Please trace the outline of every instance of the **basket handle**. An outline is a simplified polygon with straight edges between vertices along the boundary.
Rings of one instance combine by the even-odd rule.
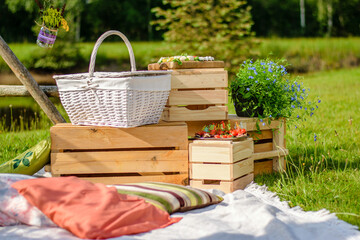
[[[136,70],[136,66],[134,54],[130,43],[129,41],[124,34],[118,31],[114,30],[110,30],[101,35],[95,44],[91,55],[89,67],[89,73],[90,77],[93,77],[94,75],[95,62],[98,49],[105,38],[111,35],[117,35],[122,38],[122,39],[125,43],[128,49],[129,55],[130,56],[131,72],[137,71]]]

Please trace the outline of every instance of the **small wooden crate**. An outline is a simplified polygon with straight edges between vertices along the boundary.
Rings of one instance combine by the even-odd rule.
[[[285,135],[286,124],[285,120],[273,120],[270,125],[264,119],[265,125],[263,126],[261,122],[259,125],[261,132],[260,134],[257,130],[256,124],[257,118],[247,118],[239,117],[229,113],[228,118],[229,122],[233,125],[237,122],[241,126],[247,130],[249,136],[253,138],[254,142],[254,152],[253,156],[254,162],[254,175],[276,171],[285,170],[285,157],[288,153],[287,148],[286,150]],[[200,131],[204,125],[208,125],[214,123],[219,123],[222,121],[187,121],[188,127],[188,136],[194,136],[194,133]]]
[[[221,140],[217,141],[209,140],[196,140],[190,144],[189,150],[190,172],[190,185],[194,187],[206,189],[215,188],[223,191],[227,193],[232,192],[238,189],[242,189],[253,180],[254,162],[252,158],[254,149],[253,144],[253,140],[250,138],[243,141],[227,141]]]
[[[174,63],[168,63],[167,69],[172,69],[171,88],[168,101],[163,113],[162,118],[165,121],[188,121],[211,120],[222,120],[227,119],[228,107],[227,109],[228,97],[228,92],[226,89],[228,86],[228,75],[226,70],[224,70],[224,63],[220,61],[214,62],[198,62],[183,62],[183,65],[179,65]],[[148,67],[149,70],[154,70],[159,69],[159,64],[150,64]],[[207,66],[211,66],[212,68],[203,67],[202,65]],[[187,67],[188,69],[181,68],[178,66]]]
[[[171,123],[161,123],[154,125],[150,125],[133,128],[121,128],[86,126],[75,126],[71,124],[57,124],[50,129],[52,142],[51,153],[51,173],[55,176],[65,176],[74,175],[93,182],[100,182],[106,184],[115,184],[152,181],[165,182],[179,184],[188,184],[188,154],[187,125],[183,122],[173,122]]]

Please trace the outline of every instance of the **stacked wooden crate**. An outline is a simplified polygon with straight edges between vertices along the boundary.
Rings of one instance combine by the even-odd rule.
[[[253,156],[254,164],[254,175],[265,173],[270,173],[274,171],[280,171],[285,169],[285,157],[288,153],[284,137],[285,135],[286,124],[285,120],[272,120],[269,125],[266,119],[262,122],[258,122],[258,124],[260,131],[257,130],[257,118],[251,118],[237,117],[236,115],[230,114],[228,117],[228,121],[233,125],[236,123],[247,130],[249,136],[253,138],[254,142],[254,152]],[[204,125],[215,123],[219,123],[222,121],[193,121],[187,122],[188,126],[188,136],[194,136],[195,132],[200,131]]]
[[[171,62],[159,64],[152,64],[148,65],[148,70],[171,69],[172,71],[171,84],[171,90],[167,104],[163,114],[162,119],[166,121],[192,121],[215,120],[222,120],[227,119],[227,115],[228,111],[227,107],[228,99],[228,92],[226,88],[228,87],[228,75],[226,70],[224,70],[224,62],[220,61],[199,62],[195,61],[185,61],[180,65],[175,62]]]
[[[222,140],[195,140],[189,147],[190,185],[194,187],[205,189],[209,189],[213,188],[221,190],[227,193],[232,192],[238,189],[242,189],[254,179],[254,162],[252,158],[254,150],[253,140],[250,138],[242,141]]]
[[[187,125],[183,122],[173,122],[171,123],[162,123],[132,128],[94,127],[96,126],[75,126],[71,124],[57,124],[50,129],[52,142],[51,151],[51,171],[54,176],[67,176],[74,175],[93,182],[100,182],[106,184],[117,184],[150,181],[155,181],[166,182],[184,185],[188,183],[188,152]]]

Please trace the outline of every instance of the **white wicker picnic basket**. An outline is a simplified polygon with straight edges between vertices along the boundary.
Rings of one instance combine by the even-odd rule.
[[[125,35],[118,31],[111,30],[104,33],[97,41],[91,55],[89,69],[89,73],[58,75],[53,76],[57,84],[61,102],[65,109],[72,123],[76,125],[86,125],[105,126],[122,127],[126,128],[158,123],[167,100],[171,87],[171,71],[136,71],[135,58],[131,45]],[[130,72],[94,72],[95,61],[98,48],[104,39],[111,35],[117,35],[121,37],[129,50],[131,68]]]

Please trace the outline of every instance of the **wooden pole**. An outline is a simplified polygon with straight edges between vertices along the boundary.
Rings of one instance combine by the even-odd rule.
[[[14,85],[0,85],[0,97],[14,97],[27,96],[31,96],[29,92],[24,86]],[[58,89],[57,86],[39,86],[42,91],[49,97],[59,97]]]
[[[22,83],[26,88],[31,95],[39,105],[52,122],[53,124],[62,123],[66,122],[62,116],[56,108],[43,91],[42,91],[37,83],[29,72],[25,67],[19,60],[12,51],[0,35],[0,54],[4,60],[9,66],[17,77]]]

